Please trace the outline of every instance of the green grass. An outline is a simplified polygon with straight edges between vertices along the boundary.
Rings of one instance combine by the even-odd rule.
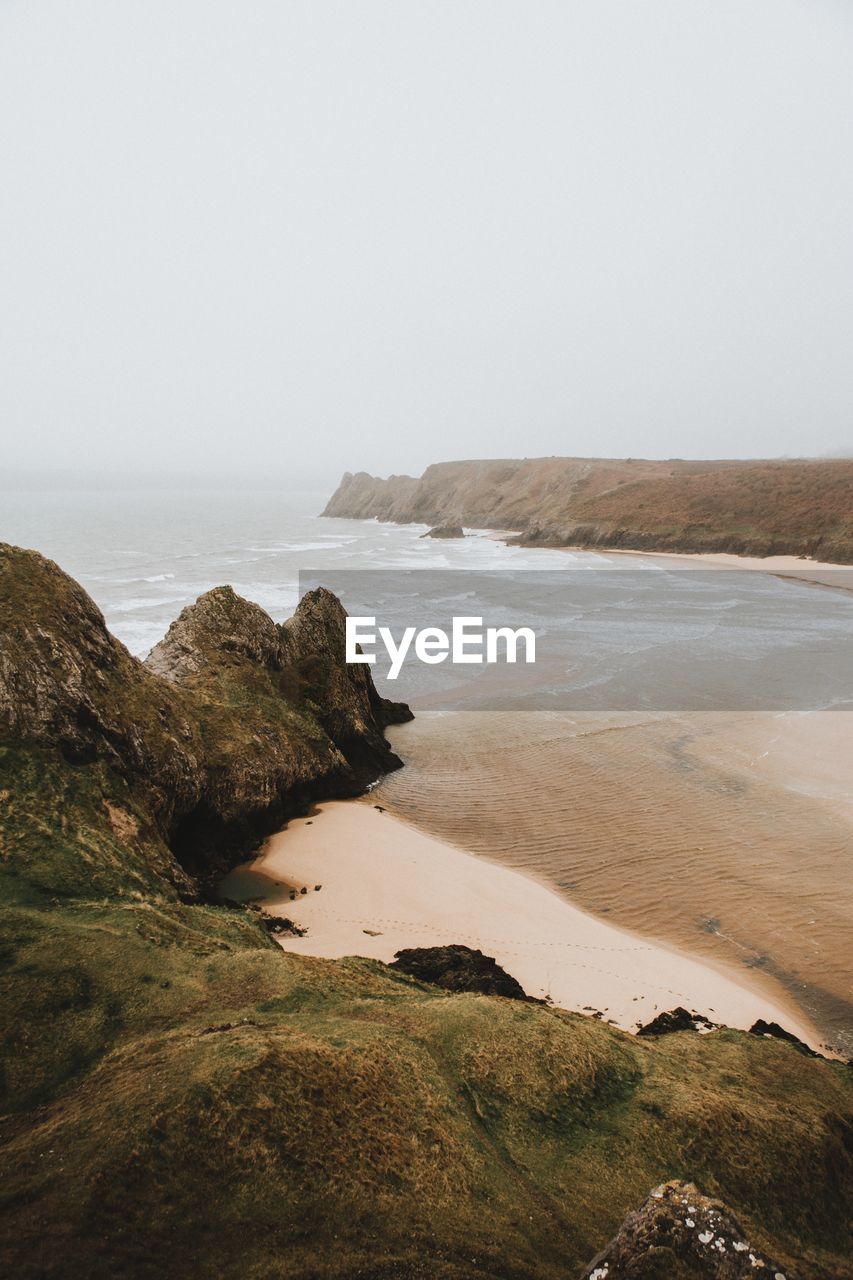
[[[492,1277],[555,1280],[576,1274],[655,1184],[669,1177],[688,1178],[731,1205],[759,1244],[807,1277],[842,1276],[850,1202],[850,1073],[842,1066],[804,1058],[789,1046],[729,1031],[640,1041],[599,1022],[545,1007],[474,995],[450,995],[365,958],[331,962],[283,953],[246,911],[183,903],[159,870],[169,853],[122,781],[103,765],[68,766],[49,752],[9,749],[2,755],[3,837],[0,877],[4,1115],[0,1119],[0,1214],[3,1272],[21,1277],[312,1277]]]

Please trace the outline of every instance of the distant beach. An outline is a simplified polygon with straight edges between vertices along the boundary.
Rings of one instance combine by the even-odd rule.
[[[645,561],[680,562],[689,567],[702,568],[738,569],[764,572],[777,576],[839,589],[853,590],[853,569],[850,565],[789,555],[777,555],[764,557],[726,553],[695,553],[644,551],[626,549],[602,548],[601,553],[606,558],[611,556],[639,558]],[[590,552],[590,547],[567,547],[566,550],[577,552]],[[495,535],[503,539],[512,536],[503,531]]]

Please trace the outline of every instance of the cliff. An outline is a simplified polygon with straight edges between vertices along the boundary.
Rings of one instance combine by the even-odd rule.
[[[384,726],[412,715],[405,706],[378,697],[366,667],[348,667],[344,660],[344,611],[334,595],[323,590],[302,601],[294,617],[281,626],[228,587],[215,588],[185,610],[143,664],[109,634],[100,611],[77,583],[37,553],[0,544],[0,608],[4,621],[0,666],[0,736],[55,751],[71,764],[103,763],[132,785],[172,855],[169,876],[185,893],[246,851],[313,797],[358,794],[370,779],[401,764],[383,737]]]
[[[839,1280],[847,1274],[853,1157],[850,1072],[844,1065],[807,1057],[787,1042],[729,1030],[635,1038],[597,1021],[521,999],[514,982],[477,953],[454,946],[414,955],[414,974],[356,957],[331,962],[282,951],[253,911],[204,901],[197,884],[310,794],[357,790],[369,763],[393,765],[381,728],[406,710],[378,700],[362,668],[352,680],[340,660],[341,606],[326,592],[311,593],[282,628],[225,587],[209,593],[183,613],[144,665],[111,638],[94,603],[59,568],[34,553],[3,547],[0,563],[0,1269],[23,1280],[195,1278],[316,1280],[563,1280],[580,1274],[605,1243],[620,1275],[714,1276],[679,1228],[674,1256],[659,1218],[624,1221],[663,1179],[688,1179],[729,1206],[752,1249],[801,1280]]]
[[[725,552],[763,556],[778,554],[802,555],[838,563],[853,563],[853,460],[711,461],[543,458],[445,463],[430,466],[419,480],[399,475],[380,480],[363,473],[346,473],[322,515],[430,524],[454,524],[516,531],[524,544],[693,552]]]

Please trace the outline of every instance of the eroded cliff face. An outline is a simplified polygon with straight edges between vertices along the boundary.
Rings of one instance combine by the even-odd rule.
[[[138,784],[156,824],[167,832],[176,815],[192,806],[199,798],[203,768],[199,753],[199,725],[189,700],[145,669],[108,631],[102,615],[85,591],[58,566],[35,552],[0,544],[0,739],[53,750],[72,765],[102,763]],[[176,868],[176,880],[185,883]]]
[[[362,471],[357,473],[345,472],[338,488],[321,514],[325,516],[364,519],[374,518],[385,521],[409,522],[416,518],[410,513],[417,508],[419,483],[415,478],[405,475],[393,475],[384,480]]]
[[[385,725],[411,716],[408,708],[379,698],[366,667],[349,668],[344,661],[344,611],[331,592],[314,592],[284,627],[277,626],[258,606],[240,598],[230,587],[215,588],[186,609],[143,664],[108,633],[103,617],[85,591],[52,562],[33,552],[5,546],[0,549],[0,605],[4,622],[0,644],[0,737],[55,751],[71,764],[104,763],[135,788],[176,859],[172,872],[175,884],[189,892],[193,878],[213,875],[316,796],[358,794],[368,781],[401,763],[382,736]]]
[[[345,661],[345,611],[335,596],[325,588],[318,588],[307,593],[300,602],[295,613],[279,628],[282,663],[299,676],[303,695],[309,697],[319,722],[354,770],[375,774],[400,765],[399,759],[390,752],[381,731],[389,724],[401,723],[412,719],[412,713],[406,704],[382,698],[376,690],[367,664],[347,665]]]
[[[238,596],[230,586],[221,586],[204,593],[193,605],[186,607],[171,625],[166,636],[151,651],[145,661],[146,668],[176,684],[191,686],[196,679],[203,679],[215,672],[254,665],[272,671],[281,669],[280,635],[276,624],[259,606]]]
[[[365,473],[346,474],[322,515],[430,524],[454,524],[516,531],[526,545],[608,547],[652,551],[719,552],[756,555],[795,554],[841,563],[853,563],[853,460],[721,461],[542,458],[441,463],[428,468],[420,479],[399,475],[380,480]]]

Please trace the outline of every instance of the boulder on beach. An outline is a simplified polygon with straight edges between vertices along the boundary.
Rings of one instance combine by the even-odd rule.
[[[769,1022],[759,1018],[749,1029],[751,1034],[783,1040],[792,1045],[799,1052],[811,1057],[820,1057],[820,1055],[797,1037],[773,1021]]]
[[[694,1012],[690,1012],[679,1006],[674,1009],[660,1014],[647,1024],[640,1027],[636,1033],[640,1036],[654,1036],[683,1031],[711,1030],[715,1024],[709,1019]]]
[[[479,951],[460,944],[444,946],[406,949],[397,952],[391,966],[423,981],[432,983],[452,992],[471,992],[523,1000],[529,999],[519,983],[496,963],[495,959]]]
[[[420,536],[424,538],[447,539],[460,539],[465,537],[464,531],[461,525],[455,524],[448,524],[433,527],[426,533]]]

